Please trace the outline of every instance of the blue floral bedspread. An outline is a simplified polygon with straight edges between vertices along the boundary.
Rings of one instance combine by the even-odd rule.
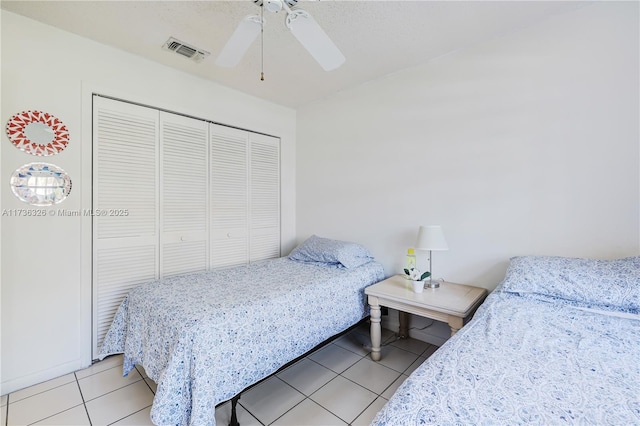
[[[568,424],[628,425],[640,423],[640,318],[629,313],[593,310],[572,306],[561,301],[540,300],[498,290],[487,298],[471,322],[453,337],[417,369],[399,388],[375,418],[372,425],[438,425],[463,424],[486,425],[523,424],[551,425]],[[606,292],[607,287],[600,287],[597,291]]]
[[[353,325],[369,314],[363,288],[384,279],[383,268],[378,262],[370,262],[354,269],[342,269],[306,264],[281,258],[240,267],[166,279],[143,285],[131,291],[119,308],[101,349],[100,360],[109,354],[124,353],[124,376],[137,364],[142,365],[149,377],[158,384],[151,413],[152,422],[163,425],[215,425],[215,405],[231,398],[248,386],[272,374],[285,364],[308,351],[321,342]]]

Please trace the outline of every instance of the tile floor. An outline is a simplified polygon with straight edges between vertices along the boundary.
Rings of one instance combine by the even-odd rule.
[[[375,415],[409,374],[438,348],[414,339],[395,340],[392,332],[383,329],[383,340],[391,342],[382,348],[382,360],[378,363],[371,361],[368,348],[370,344],[368,326],[362,325],[242,394],[238,407],[238,418],[241,426],[264,425],[368,425]],[[112,356],[85,369],[1,397],[1,426],[30,425],[151,425],[149,416],[156,384],[147,377],[140,366],[126,377],[122,378],[122,356]],[[228,402],[216,408],[215,418],[218,425],[228,425],[231,410]]]

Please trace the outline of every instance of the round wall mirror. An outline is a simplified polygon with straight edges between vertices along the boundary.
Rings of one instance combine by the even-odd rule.
[[[44,163],[31,163],[23,166],[14,171],[10,179],[10,183],[12,191],[16,197],[22,201],[35,206],[47,206],[60,203],[66,199],[70,192],[72,184],[69,176],[64,170],[52,164]]]
[[[55,133],[53,129],[47,125],[43,123],[39,122],[32,122],[27,124],[24,128],[24,133],[27,138],[34,143],[41,145],[47,145],[51,143],[55,140]]]
[[[69,133],[65,125],[57,118],[50,114],[39,111],[25,111],[11,117],[7,124],[6,131],[10,141],[19,149],[27,153],[38,156],[47,156],[56,154],[65,149],[69,141]]]

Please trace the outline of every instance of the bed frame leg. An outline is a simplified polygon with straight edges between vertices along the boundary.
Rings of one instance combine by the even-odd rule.
[[[229,426],[240,426],[238,421],[237,418],[236,408],[238,401],[240,398],[240,394],[238,394],[238,395],[232,398],[231,403],[232,408],[230,421]]]

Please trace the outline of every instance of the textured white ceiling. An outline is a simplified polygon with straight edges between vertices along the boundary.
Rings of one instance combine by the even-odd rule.
[[[584,6],[585,2],[536,1],[299,1],[297,8],[310,12],[347,58],[345,64],[336,70],[325,73],[284,26],[285,13],[272,14],[265,11],[264,56],[265,81],[260,81],[261,60],[260,41],[256,41],[236,68],[228,69],[215,66],[215,59],[241,19],[246,15],[259,13],[261,9],[250,0],[222,1],[1,1],[2,8],[68,31],[124,50],[271,101],[294,108],[343,90],[409,67],[420,65],[434,58],[535,24],[555,14],[562,13]],[[211,52],[210,56],[199,64],[161,48],[170,36]]]

